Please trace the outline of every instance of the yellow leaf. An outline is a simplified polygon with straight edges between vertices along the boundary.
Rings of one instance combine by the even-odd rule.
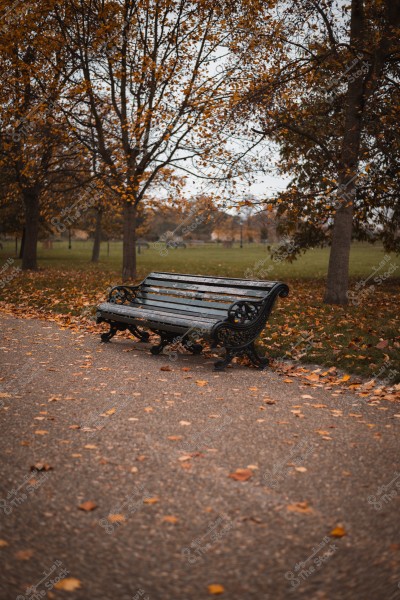
[[[35,434],[40,435],[46,435],[50,432],[46,430],[37,430],[36,429]]]
[[[344,382],[347,381],[352,377],[349,375],[345,375],[339,380]]]
[[[73,577],[69,577],[61,580],[54,585],[55,589],[73,592],[74,591],[81,588],[81,582],[80,580]]]
[[[196,380],[196,384],[199,386],[206,386],[208,383],[208,381],[206,380]]]
[[[113,415],[116,411],[116,408],[112,408],[104,412],[101,416],[109,416]]]

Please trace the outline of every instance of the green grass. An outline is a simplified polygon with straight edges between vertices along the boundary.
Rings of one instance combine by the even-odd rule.
[[[323,279],[327,273],[329,254],[329,248],[310,250],[291,263],[284,262],[274,263],[270,258],[266,247],[260,244],[245,244],[242,250],[237,244],[232,248],[225,248],[221,245],[206,244],[200,247],[189,247],[185,249],[168,249],[168,256],[163,256],[152,246],[138,255],[138,275],[143,278],[150,271],[157,270],[241,277],[247,272],[252,271],[255,278],[260,277],[261,269],[268,272],[268,279],[280,280],[293,279]],[[121,269],[122,255],[122,242],[110,242],[110,255],[107,257],[107,243],[102,244],[99,265],[90,264],[92,243],[73,241],[69,251],[67,242],[55,242],[51,250],[43,249],[39,243],[39,267],[44,268],[89,270],[96,269],[118,273]],[[378,266],[385,255],[382,246],[357,243],[352,246],[350,265],[350,274],[352,278],[368,276],[374,267]],[[15,256],[15,245],[11,242],[3,242],[3,250],[0,250],[0,265],[9,257]],[[390,260],[397,268],[396,272],[400,278],[400,256],[391,255]],[[258,261],[264,261],[263,266],[255,267]]]
[[[170,249],[167,256],[162,256],[152,247],[138,255],[138,279],[144,278],[150,271],[157,270],[239,277],[252,277],[286,281],[290,287],[290,297],[279,302],[260,340],[260,345],[265,345],[270,355],[277,358],[285,357],[304,362],[337,367],[349,373],[366,377],[374,376],[381,368],[385,368],[383,378],[393,369],[398,371],[391,383],[400,382],[400,258],[393,255],[382,265],[385,253],[382,247],[356,243],[352,247],[350,270],[352,291],[360,280],[369,280],[363,289],[368,291],[359,304],[344,307],[330,306],[322,303],[329,256],[329,249],[312,249],[292,263],[275,263],[270,259],[266,247],[258,244],[229,248],[212,244],[184,249]],[[0,307],[14,313],[54,319],[64,325],[80,328],[98,329],[87,317],[94,314],[96,304],[105,298],[107,287],[120,282],[122,246],[120,242],[110,243],[110,255],[107,257],[107,244],[102,244],[101,261],[96,265],[90,264],[91,242],[74,242],[71,251],[65,242],[56,242],[51,250],[39,248],[39,272],[20,274],[0,289]],[[15,246],[7,241],[0,252],[0,269],[7,259],[14,256]],[[374,273],[381,263],[376,275],[382,275],[391,267],[393,275],[372,289]]]

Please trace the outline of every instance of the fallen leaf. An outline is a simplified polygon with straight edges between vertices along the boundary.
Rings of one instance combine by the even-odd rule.
[[[3,547],[5,547],[9,545],[9,544],[6,540],[0,539],[0,548]]]
[[[83,447],[86,449],[97,449],[97,446],[93,444],[87,444]]]
[[[188,460],[191,460],[192,456],[191,454],[187,454],[182,456],[177,459],[181,462],[184,462]]]
[[[154,504],[159,502],[159,498],[157,497],[153,497],[149,498],[145,498],[143,502],[146,504]]]
[[[94,510],[96,507],[97,509],[97,504],[95,502],[91,501],[86,501],[78,506],[79,509],[88,512]]]
[[[208,381],[206,380],[196,380],[196,383],[197,385],[203,387],[201,386],[206,386],[208,383]]]
[[[165,522],[173,524],[175,524],[180,520],[175,516],[171,515],[167,515],[162,518],[162,521]]]
[[[162,371],[172,371],[171,367],[167,365],[165,366],[163,366],[159,369]]]
[[[179,435],[171,435],[173,436],[169,436],[166,438],[172,441],[179,441],[183,439],[183,436]]]
[[[178,423],[182,426],[190,426],[191,424],[191,422],[182,420]]]
[[[383,340],[376,344],[376,348],[381,349],[386,348],[388,345],[388,340]]]
[[[52,468],[49,464],[45,463],[41,463],[39,462],[37,463],[36,463],[32,466],[30,468],[31,471],[47,471],[52,470]]]
[[[103,416],[109,416],[113,415],[116,411],[116,408],[112,408],[106,411],[102,414],[100,415]]]
[[[46,430],[36,430],[34,433],[37,435],[46,435],[50,432]]]
[[[28,560],[32,557],[34,552],[33,551],[32,549],[29,549],[25,550],[21,550],[15,553],[15,557],[19,560]]]
[[[81,582],[80,580],[73,577],[67,577],[69,578],[65,578],[54,584],[54,588],[60,590],[62,590],[72,592],[76,590],[81,588]]]
[[[307,470],[307,468],[303,466],[294,467],[296,468],[294,469],[298,472],[306,472]]]
[[[246,481],[252,477],[253,473],[250,469],[246,468],[247,469],[242,469],[238,468],[235,472],[229,474],[228,477],[233,479],[236,481],[242,481],[242,482]]]
[[[109,514],[107,517],[108,521],[112,523],[120,522],[124,522],[125,520],[125,519],[124,515],[120,514]]]
[[[219,584],[210,584],[208,587],[208,591],[210,595],[216,595],[223,594],[225,590],[223,586]]]
[[[315,382],[319,381],[319,375],[316,373],[312,373],[304,378],[310,381]]]
[[[337,526],[330,532],[330,536],[340,538],[346,535],[346,533],[345,529],[341,526]]]
[[[303,514],[310,514],[314,512],[312,508],[310,507],[309,506],[307,502],[299,502],[294,504],[288,505],[286,507],[288,511]]]

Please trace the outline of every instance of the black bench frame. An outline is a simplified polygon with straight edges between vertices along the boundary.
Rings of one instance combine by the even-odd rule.
[[[201,327],[191,327],[184,331],[179,323],[179,315],[176,315],[177,325],[153,322],[144,326],[160,336],[160,343],[151,348],[152,354],[158,354],[169,344],[179,342],[194,354],[200,353],[204,347],[200,344],[193,342],[193,336],[211,341],[211,348],[224,347],[226,352],[224,359],[216,362],[214,366],[216,370],[223,370],[232,360],[236,356],[247,355],[251,362],[261,370],[269,364],[269,358],[259,355],[255,347],[255,341],[265,326],[277,297],[288,297],[289,290],[288,286],[281,282],[252,282],[257,285],[264,284],[270,288],[265,290],[265,297],[259,299],[238,299],[231,304],[224,319],[219,319],[209,328],[203,331]],[[107,322],[110,326],[109,332],[101,334],[101,342],[109,342],[118,331],[128,330],[141,341],[145,342],[149,341],[149,333],[138,327],[142,321],[146,321],[145,317],[134,318],[122,311],[117,314],[106,310],[100,305],[96,314],[97,323]],[[112,288],[109,294],[108,302],[113,304],[140,307],[140,299],[136,299],[146,282],[151,276],[170,275],[172,280],[174,276],[193,278],[197,276],[168,273],[152,273],[138,285],[119,285]],[[204,277],[205,284],[211,280],[215,286],[220,282],[233,281],[227,278],[210,278]],[[236,291],[240,288],[241,281],[244,289],[252,284],[251,280],[237,280]],[[234,291],[226,287],[226,291],[234,295]],[[223,295],[214,297],[220,300],[224,299]],[[194,291],[197,286],[193,285]]]

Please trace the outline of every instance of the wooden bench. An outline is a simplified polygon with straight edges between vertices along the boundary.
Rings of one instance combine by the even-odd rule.
[[[110,326],[109,332],[101,334],[101,340],[106,343],[120,330],[128,330],[142,341],[148,341],[149,335],[141,326],[160,335],[160,343],[150,349],[153,354],[159,354],[166,345],[178,342],[195,354],[200,353],[203,348],[201,344],[192,342],[201,339],[210,341],[212,347],[224,347],[226,351],[225,359],[215,362],[215,370],[222,370],[230,363],[234,356],[247,355],[254,364],[262,370],[270,361],[257,353],[254,343],[265,326],[277,296],[286,297],[289,291],[288,286],[281,282],[239,279],[157,272],[152,272],[140,285],[118,285],[111,289],[108,300],[97,307],[97,323],[107,322]]]

